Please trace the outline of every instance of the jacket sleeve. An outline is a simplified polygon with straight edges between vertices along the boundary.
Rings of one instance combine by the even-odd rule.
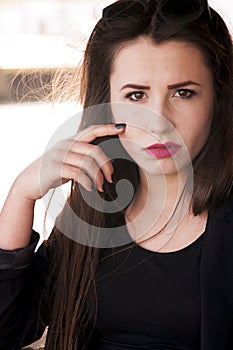
[[[17,350],[33,342],[41,337],[47,324],[40,311],[40,307],[42,292],[45,289],[50,259],[47,246],[43,243],[35,254],[35,249],[39,240],[39,234],[33,231],[31,242],[27,247],[10,251],[0,250],[0,350]],[[46,309],[45,304],[42,309]]]

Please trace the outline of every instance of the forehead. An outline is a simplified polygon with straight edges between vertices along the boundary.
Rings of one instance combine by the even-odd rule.
[[[205,62],[203,54],[199,48],[190,43],[172,40],[157,44],[153,43],[149,38],[142,37],[132,42],[121,45],[116,52],[114,57],[112,69],[112,77],[117,75],[118,78],[137,77],[140,79],[140,76],[145,77],[145,75],[150,76],[157,76],[163,74],[165,79],[166,75],[173,76],[173,79],[182,79],[183,76],[189,75],[189,79],[199,77],[207,78],[210,74],[210,72]]]

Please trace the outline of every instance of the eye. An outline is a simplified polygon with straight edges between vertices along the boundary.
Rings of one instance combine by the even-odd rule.
[[[131,101],[136,102],[142,100],[144,100],[146,97],[145,93],[141,91],[133,91],[135,92],[131,92],[126,95],[127,96],[125,97]]]
[[[179,91],[178,89],[174,95],[175,97],[179,97],[185,99],[186,99],[190,98],[196,94],[196,92],[192,90],[188,89],[179,89]]]

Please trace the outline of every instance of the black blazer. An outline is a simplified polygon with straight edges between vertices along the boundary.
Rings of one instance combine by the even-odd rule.
[[[207,235],[202,249],[201,272],[201,350],[228,350],[233,349],[233,200],[231,200],[228,205],[223,208],[209,214],[206,233]]]
[[[228,204],[223,208],[209,213],[205,235],[205,240],[203,241],[201,265],[201,345],[200,350],[233,350],[233,200],[230,200]],[[47,274],[50,259],[48,249],[43,244],[35,255],[34,250],[40,236],[34,232],[32,236],[31,244],[26,248],[13,251],[8,251],[0,250],[0,350],[18,350],[36,340],[40,338],[46,325],[38,318],[38,314],[41,292],[44,286]]]

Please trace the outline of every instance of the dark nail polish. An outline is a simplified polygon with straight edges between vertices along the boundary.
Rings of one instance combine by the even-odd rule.
[[[126,127],[126,124],[124,123],[118,123],[120,124],[115,124],[115,128],[120,129],[122,129]]]

